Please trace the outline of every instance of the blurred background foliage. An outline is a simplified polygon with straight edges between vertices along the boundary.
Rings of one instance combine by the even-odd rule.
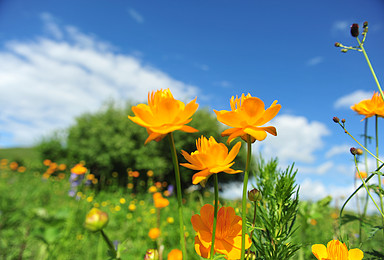
[[[69,166],[84,160],[86,166],[100,181],[100,187],[107,184],[112,177],[112,173],[117,172],[119,185],[127,185],[127,171],[131,170],[140,171],[140,179],[146,181],[147,177],[145,173],[149,170],[153,170],[159,181],[167,180],[170,184],[174,184],[174,173],[168,138],[165,138],[159,142],[154,141],[144,145],[145,140],[148,136],[146,129],[134,123],[128,119],[128,115],[134,116],[131,110],[133,103],[129,102],[124,106],[120,106],[110,100],[98,112],[82,114],[75,119],[75,123],[67,129],[56,132],[42,139],[38,146],[42,159],[49,159],[53,161],[61,161],[65,158]],[[186,162],[180,152],[184,150],[190,153],[196,150],[196,139],[203,135],[207,137],[213,136],[219,142],[226,142],[227,138],[223,138],[220,134],[226,127],[216,120],[216,116],[206,108],[201,108],[194,114],[193,119],[189,125],[200,131],[196,133],[186,133],[179,131],[174,132],[175,145],[178,152],[179,163]],[[181,167],[182,188],[188,188],[192,183],[193,170]],[[246,156],[244,145],[235,161],[234,169],[244,169]],[[241,180],[242,175],[238,174],[230,176],[223,173],[220,177],[221,182]],[[236,141],[228,146],[231,150]]]

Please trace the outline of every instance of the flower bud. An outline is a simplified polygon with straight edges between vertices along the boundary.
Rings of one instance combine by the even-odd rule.
[[[335,47],[341,47],[341,43],[337,42],[335,43]]]
[[[342,51],[341,52],[345,53],[349,50],[344,48],[340,50]]]
[[[347,120],[343,119],[340,121],[344,124],[346,121]]]
[[[260,191],[254,188],[255,189],[253,189],[249,191],[248,192],[248,199],[251,201],[260,201],[262,199],[262,195]]]
[[[101,209],[96,208],[92,208],[88,214],[86,215],[85,224],[84,223],[85,228],[93,232],[102,230],[107,224],[109,219],[107,213],[100,210]]]
[[[359,33],[359,28],[358,24],[354,23],[353,25],[352,23],[351,30],[351,35],[354,37],[358,37]]]
[[[146,252],[145,257],[144,255],[144,260],[158,260],[159,258],[159,254],[157,250],[155,249],[148,249]]]
[[[363,28],[366,28],[368,26],[368,22],[366,20],[363,24]]]
[[[333,117],[333,121],[336,123],[340,123],[338,122],[340,121],[338,117]]]
[[[351,147],[353,148],[350,148],[350,151],[352,155],[356,155],[357,153],[357,149],[355,147]]]
[[[357,148],[356,151],[357,155],[362,155],[363,154],[363,150],[361,148]]]

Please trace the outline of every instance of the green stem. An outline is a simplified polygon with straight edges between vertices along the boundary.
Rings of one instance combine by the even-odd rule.
[[[365,181],[362,177],[358,168],[356,157],[356,155],[354,155],[354,159],[357,172],[358,172],[359,176],[363,183],[364,187],[369,195],[372,201],[375,205],[379,211],[383,219],[384,219],[384,215],[380,208],[379,207],[376,203],[371,194],[367,186],[366,187],[366,183]]]
[[[256,218],[257,208],[257,201],[254,201],[254,215],[252,225],[253,228],[255,227]],[[251,241],[253,236],[254,230],[255,229],[252,229],[252,230],[250,236]],[[249,256],[250,256],[250,252],[251,246],[249,249],[248,247],[247,254]],[[247,260],[249,258],[248,256]]]
[[[379,144],[378,127],[378,115],[375,115],[375,127],[376,151],[376,156],[379,157]],[[383,196],[381,190],[381,176],[382,175],[378,174],[378,183],[379,191],[378,193],[380,201],[380,206],[381,212],[384,212],[383,201]],[[377,167],[379,167],[379,161],[377,160],[376,159]],[[384,215],[382,219],[382,223],[384,226]],[[383,232],[384,234],[384,229]]]
[[[241,259],[243,260],[245,256],[245,235],[247,230],[246,229],[246,214],[247,194],[247,188],[248,184],[249,170],[251,155],[251,146],[252,144],[250,135],[247,135],[247,154],[246,167],[244,175],[243,185],[242,204],[242,230],[241,255]]]
[[[182,250],[183,258],[184,259],[186,260],[187,258],[186,244],[184,236],[183,212],[182,198],[181,187],[180,175],[178,162],[176,150],[173,135],[172,133],[169,133],[168,136],[172,157],[174,168],[176,183],[176,187],[178,203],[179,221],[180,242]]]
[[[215,250],[214,249],[215,238],[217,221],[218,203],[218,178],[217,174],[218,173],[214,174],[214,194],[215,198],[214,205],[214,216],[212,234],[212,240],[210,254],[210,259],[214,259]]]
[[[377,85],[381,95],[381,96],[384,101],[384,94],[382,90],[379,82],[377,78],[373,68],[371,64],[367,54],[365,50],[358,37],[356,37],[356,38],[363,53],[365,57],[372,74]]]
[[[358,144],[368,153],[372,156],[378,161],[381,163],[384,163],[382,160],[381,160],[375,155],[371,152],[357,140],[355,139],[353,135],[350,134],[344,126],[340,123],[339,124],[344,130],[346,134],[347,134]]]
[[[116,258],[117,254],[116,250],[112,242],[108,237],[104,231],[102,230],[100,230],[101,233],[103,238],[107,244],[110,250],[113,255],[114,258]]]

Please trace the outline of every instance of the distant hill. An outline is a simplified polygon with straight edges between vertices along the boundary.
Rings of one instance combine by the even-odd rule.
[[[27,163],[30,162],[40,161],[41,159],[38,150],[34,147],[28,147],[26,148],[8,148],[0,149],[0,159],[7,159],[10,161],[19,161]]]

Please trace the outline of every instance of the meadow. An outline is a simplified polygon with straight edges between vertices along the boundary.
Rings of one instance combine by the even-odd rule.
[[[153,195],[154,190],[163,192],[168,190],[167,183],[156,178],[156,172],[144,182],[140,177],[148,173],[142,171],[137,178],[131,174],[129,187],[120,187],[113,180],[104,190],[98,191],[94,186],[88,186],[83,183],[74,197],[67,195],[71,188],[69,180],[70,168],[66,167],[62,170],[57,169],[47,178],[43,176],[50,167],[45,160],[39,158],[37,150],[32,148],[1,149],[0,191],[0,259],[106,259],[108,248],[100,235],[84,228],[85,217],[91,208],[96,207],[108,213],[109,222],[105,230],[109,237],[121,245],[121,259],[142,259],[148,249],[163,246],[164,259],[171,250],[179,247],[177,223],[177,201],[174,194],[168,194],[169,205],[160,211],[154,206]],[[359,246],[364,252],[381,249],[383,238],[380,232],[374,235],[369,233],[373,230],[373,225],[381,219],[377,216],[365,216],[362,243],[358,244],[359,222],[356,218],[340,228],[338,209],[328,206],[332,198],[325,198],[317,202],[300,201],[293,227],[294,232],[288,241],[300,247],[292,259],[315,259],[311,251],[311,245],[318,243],[325,243],[341,231],[348,240],[349,245]],[[195,232],[189,220],[193,214],[198,213],[202,205],[213,202],[214,197],[211,191],[193,191],[183,194],[185,199],[184,209],[185,233],[190,259],[201,259],[194,251],[193,245]],[[158,241],[149,237],[148,233],[151,228],[158,226],[158,220],[162,233]],[[227,201],[220,199],[221,205],[241,208],[241,201]],[[261,166],[266,170],[270,167],[274,168],[277,164],[272,161]],[[248,202],[248,214],[251,219],[253,209],[252,204]],[[11,168],[13,162],[18,162],[18,167]],[[137,186],[139,192],[133,192],[133,185]],[[262,227],[261,221],[255,225]],[[351,211],[349,216],[354,216]]]

